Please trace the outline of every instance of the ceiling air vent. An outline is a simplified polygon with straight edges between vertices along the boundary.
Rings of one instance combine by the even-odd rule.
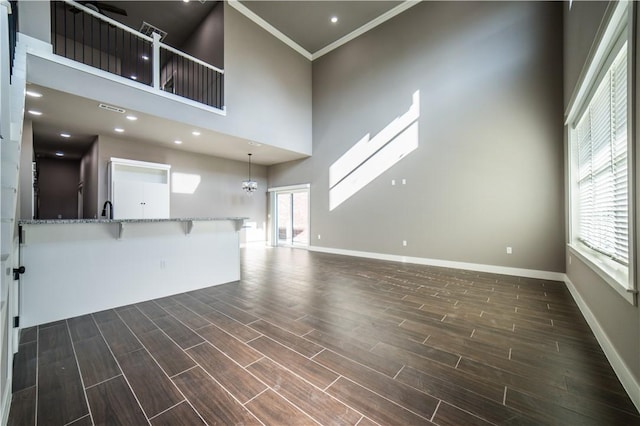
[[[99,108],[101,108],[109,111],[116,112],[124,114],[126,111],[127,110],[118,107],[105,104],[101,104],[103,103],[99,104]]]
[[[164,31],[150,24],[145,21],[143,21],[142,25],[139,31],[144,34],[151,37],[153,33],[156,33],[160,35],[160,41],[163,41],[167,35],[167,32]]]

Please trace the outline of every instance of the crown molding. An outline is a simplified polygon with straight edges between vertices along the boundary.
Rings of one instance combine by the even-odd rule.
[[[300,54],[307,59],[312,61],[332,51],[354,39],[387,21],[421,2],[423,0],[406,0],[397,6],[365,24],[348,34],[313,53],[309,52],[290,38],[263,19],[244,5],[238,0],[228,0],[228,4],[249,19]]]

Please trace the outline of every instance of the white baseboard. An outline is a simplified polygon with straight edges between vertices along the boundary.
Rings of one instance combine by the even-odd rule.
[[[378,253],[331,248],[315,246],[309,246],[308,250],[312,251],[375,259],[432,266],[476,271],[515,276],[539,279],[558,281],[563,282],[565,277],[564,273],[517,268],[482,264],[471,263],[425,258],[394,255]]]
[[[606,356],[614,371],[636,407],[640,412],[640,384],[631,372],[625,361],[621,358],[610,340],[600,325],[598,321],[569,278],[565,276],[564,281],[571,294],[590,327]]]

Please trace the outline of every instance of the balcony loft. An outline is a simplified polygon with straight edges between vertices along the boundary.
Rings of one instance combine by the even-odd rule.
[[[147,34],[142,33],[79,3],[69,0],[51,2],[51,41],[53,48],[53,53],[152,88],[155,90],[183,97],[224,111],[224,70],[166,44],[162,41],[166,33],[146,23],[143,28]]]
[[[273,36],[265,37],[263,30],[225,2],[190,3],[174,2],[118,2],[118,6],[126,9],[129,16],[123,17],[105,11],[97,12],[86,6],[90,3],[66,1],[15,2],[12,18],[17,22],[16,57],[25,56],[24,74],[27,85],[47,93],[53,110],[34,120],[34,126],[65,127],[59,131],[95,135],[110,134],[116,126],[106,115],[105,120],[91,121],[92,111],[99,104],[111,105],[147,118],[140,121],[121,138],[164,144],[183,137],[169,135],[184,127],[190,135],[193,129],[202,130],[196,146],[187,143],[181,149],[246,162],[247,145],[261,147],[256,157],[261,164],[275,164],[307,157],[311,154],[311,63]],[[164,40],[158,30],[145,33],[140,25],[148,21],[169,34]],[[182,10],[189,10],[190,16],[181,15]]]

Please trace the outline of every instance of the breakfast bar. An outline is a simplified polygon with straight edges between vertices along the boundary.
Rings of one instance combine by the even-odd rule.
[[[20,261],[25,270],[20,277],[20,327],[22,328],[220,284],[240,280],[240,261],[239,232],[245,219],[241,217],[219,218],[135,219],[110,220],[106,219],[26,220],[20,222]]]

